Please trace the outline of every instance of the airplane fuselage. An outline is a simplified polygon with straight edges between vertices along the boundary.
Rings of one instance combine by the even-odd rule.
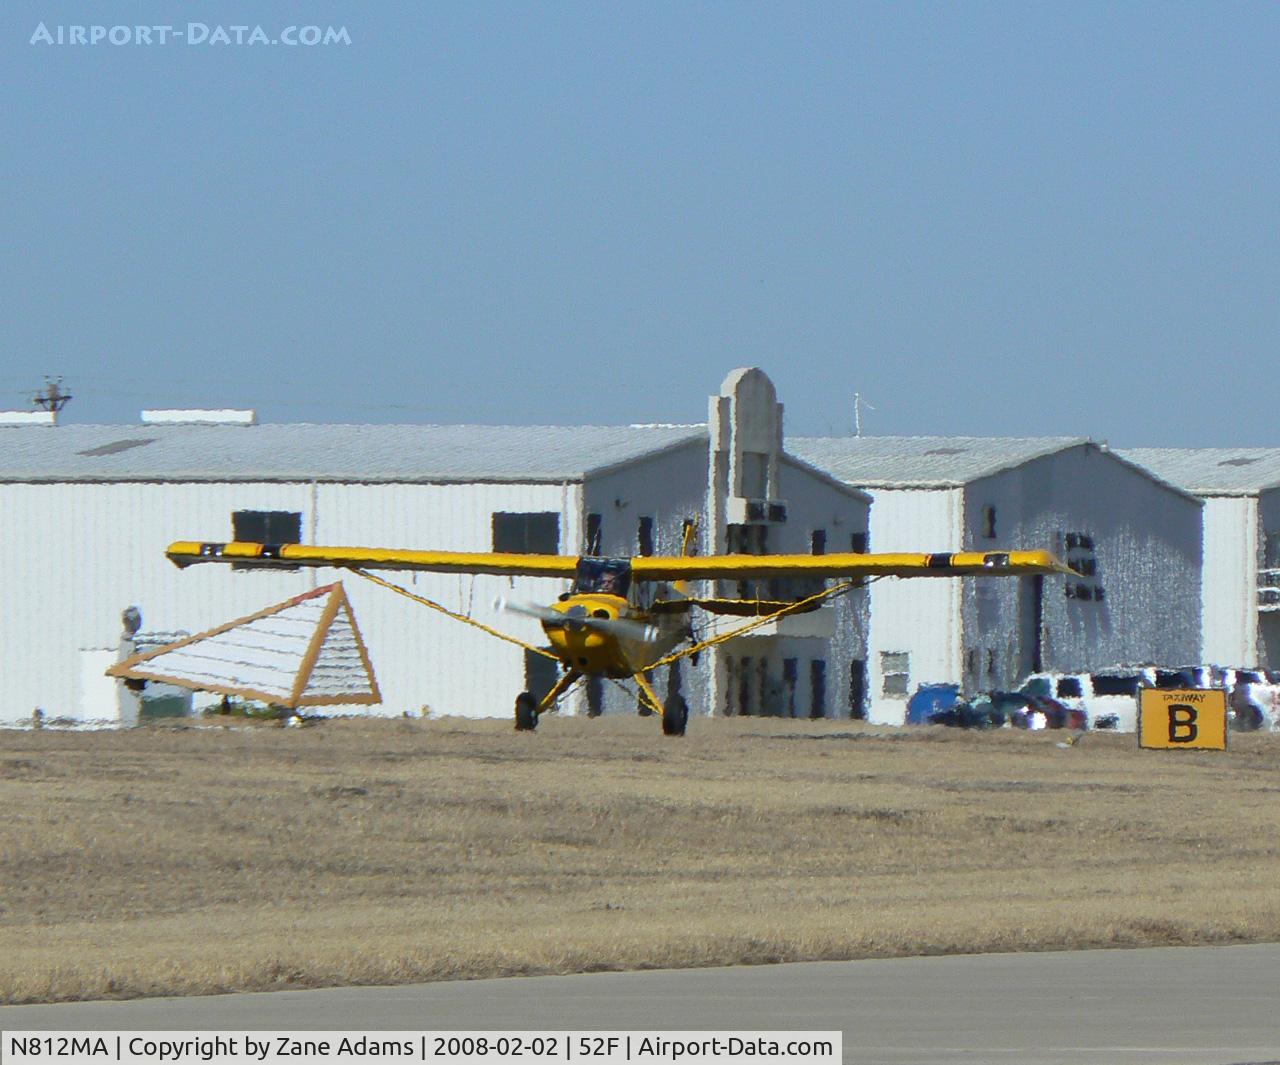
[[[563,621],[544,619],[542,625],[552,649],[568,669],[587,675],[598,675],[620,679],[632,677],[647,668],[677,645],[687,632],[686,622],[682,618],[670,615],[653,615],[632,605],[623,597],[606,593],[572,593],[551,605],[551,610],[563,617]],[[595,619],[608,624],[617,621],[627,623],[621,632],[601,631],[601,627],[582,623],[587,619]]]

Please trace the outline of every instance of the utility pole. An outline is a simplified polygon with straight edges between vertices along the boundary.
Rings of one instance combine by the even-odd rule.
[[[864,406],[868,409],[874,411],[876,408],[862,399],[861,394],[855,391],[854,402],[855,428],[855,436],[859,438],[862,436],[861,411]]]
[[[56,416],[74,396],[62,390],[62,376],[58,376],[55,380],[46,375],[44,390],[35,394],[32,401],[39,408]]]

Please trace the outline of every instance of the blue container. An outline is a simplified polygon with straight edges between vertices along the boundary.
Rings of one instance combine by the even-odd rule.
[[[931,715],[954,707],[959,700],[959,686],[955,684],[927,684],[919,686],[914,694],[908,699],[906,720],[906,724],[928,724]]]

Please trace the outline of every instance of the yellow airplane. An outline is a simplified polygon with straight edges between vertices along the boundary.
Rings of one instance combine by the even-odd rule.
[[[689,711],[677,693],[663,705],[644,674],[788,614],[809,611],[873,578],[887,577],[1015,576],[1072,572],[1049,551],[792,555],[748,555],[604,557],[505,553],[432,551],[241,542],[183,542],[170,544],[166,556],[181,568],[200,563],[223,563],[264,568],[343,567],[508,642],[559,660],[563,673],[541,701],[524,691],[515,702],[515,728],[529,731],[579,679],[588,676],[635,680],[645,704],[660,716],[664,734],[684,735]],[[547,577],[572,580],[571,588],[548,606],[506,604],[508,608],[539,619],[551,649],[536,648],[373,575],[376,570]],[[835,579],[835,583],[796,599],[707,598],[688,595],[688,580],[752,581],[778,578]],[[694,609],[751,619],[708,640],[693,641],[689,615]],[[686,529],[686,552],[692,537]],[[675,650],[686,639],[692,645]]]

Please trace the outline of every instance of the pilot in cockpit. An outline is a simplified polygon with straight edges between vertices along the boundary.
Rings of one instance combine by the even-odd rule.
[[[578,593],[593,593],[619,596],[624,598],[628,595],[631,577],[629,563],[625,560],[588,558],[579,559],[573,590]]]

